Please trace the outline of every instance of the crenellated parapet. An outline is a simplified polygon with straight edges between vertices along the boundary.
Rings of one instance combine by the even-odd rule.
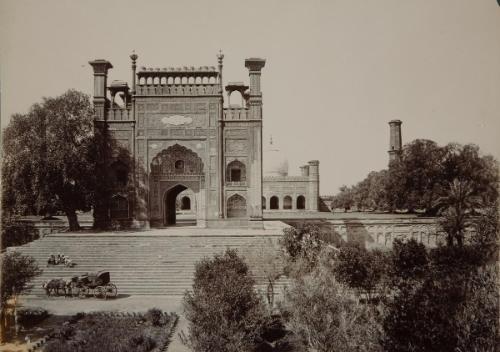
[[[191,96],[221,95],[221,90],[219,80],[219,71],[213,66],[203,66],[201,67],[186,67],[148,68],[142,67],[137,73],[136,95],[144,95]]]

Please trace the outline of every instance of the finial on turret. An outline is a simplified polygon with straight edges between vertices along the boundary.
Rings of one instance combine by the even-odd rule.
[[[136,60],[138,59],[138,55],[134,52],[136,51],[134,49],[131,55],[130,54],[130,58],[132,61],[132,85],[131,94],[134,95],[135,95],[136,91]]]
[[[223,59],[224,57],[224,53],[223,55],[222,50],[219,50],[219,54],[217,54],[218,63],[221,64],[222,64]]]
[[[135,64],[137,59],[138,59],[138,55],[134,52],[136,51],[134,49],[132,53],[130,56],[130,58],[133,62],[133,64]]]

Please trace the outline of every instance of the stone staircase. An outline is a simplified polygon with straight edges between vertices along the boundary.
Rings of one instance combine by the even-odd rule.
[[[117,286],[119,295],[156,295],[179,296],[191,288],[195,263],[204,257],[210,257],[217,253],[222,253],[228,248],[237,249],[239,253],[244,254],[269,245],[269,239],[278,251],[277,243],[282,231],[274,230],[246,230],[238,231],[226,231],[211,229],[185,228],[156,230],[132,233],[70,234],[61,233],[52,234],[23,246],[11,248],[34,257],[43,271],[42,275],[34,279],[32,289],[29,293],[35,295],[45,295],[41,286],[43,281],[54,278],[68,278],[88,272],[103,270],[110,272],[111,282]],[[46,265],[49,254],[66,254],[77,264],[71,268],[60,265]],[[256,276],[257,286],[265,292],[265,278]],[[282,292],[282,286],[287,284],[287,279],[280,279],[274,292]],[[251,270],[258,263],[249,263]],[[253,260],[260,260],[253,256]]]

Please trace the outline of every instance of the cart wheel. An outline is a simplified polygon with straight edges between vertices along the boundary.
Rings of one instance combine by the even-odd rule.
[[[111,283],[110,283],[105,286],[105,292],[106,298],[115,298],[117,295],[117,289],[115,285]]]
[[[95,286],[93,293],[95,298],[105,298],[106,296],[106,292],[105,287],[101,286],[97,286],[96,288]]]
[[[88,288],[86,287],[80,287],[78,292],[78,296],[81,298],[86,298],[89,294],[90,293]]]

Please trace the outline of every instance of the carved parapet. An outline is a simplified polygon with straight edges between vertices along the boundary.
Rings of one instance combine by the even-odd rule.
[[[220,89],[219,85],[215,84],[138,84],[136,88],[136,95],[141,96],[207,96],[220,95]]]

